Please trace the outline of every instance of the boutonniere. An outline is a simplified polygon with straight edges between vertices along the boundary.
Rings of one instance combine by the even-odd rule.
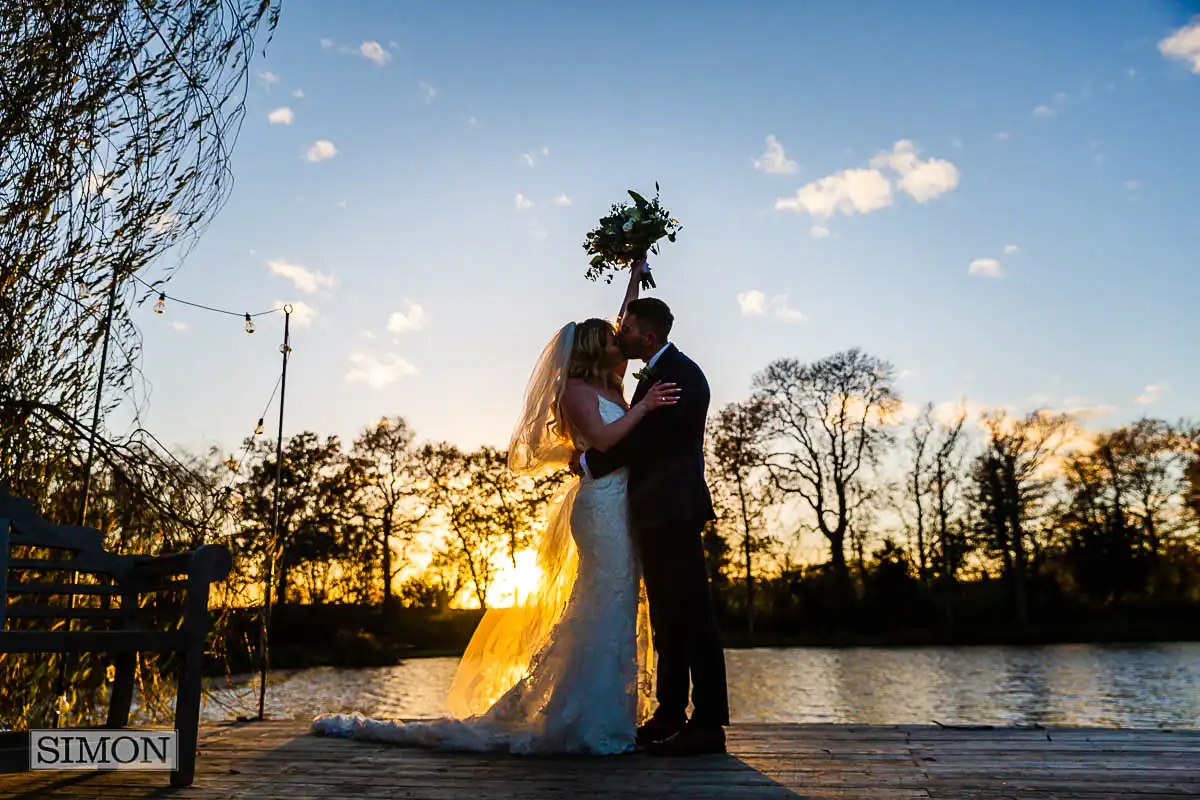
[[[634,378],[640,381],[654,378],[657,373],[657,368],[647,366],[636,371],[633,375]]]

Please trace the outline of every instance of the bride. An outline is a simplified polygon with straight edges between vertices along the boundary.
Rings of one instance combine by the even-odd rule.
[[[326,714],[313,720],[313,733],[453,750],[498,751],[522,754],[572,753],[606,755],[633,751],[638,723],[648,717],[653,684],[648,609],[628,525],[625,469],[595,480],[572,479],[555,502],[538,546],[539,584],[517,607],[487,610],[464,653],[446,700],[452,716],[425,722],[383,721],[358,715]],[[528,384],[525,406],[510,443],[509,465],[514,471],[534,475],[566,468],[574,449],[608,449],[627,435],[649,412],[678,401],[676,387],[659,382],[640,403],[628,409],[621,392],[625,363],[611,324],[599,318],[565,325],[544,350]],[[637,297],[642,265],[635,263],[620,314]]]

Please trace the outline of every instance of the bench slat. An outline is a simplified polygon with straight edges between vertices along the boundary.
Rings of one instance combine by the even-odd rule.
[[[111,595],[119,593],[119,587],[108,585],[86,584],[64,584],[42,583],[13,582],[8,584],[7,594],[74,595]]]
[[[15,618],[66,619],[112,619],[119,618],[123,612],[118,609],[76,608],[45,606],[32,606],[10,605],[7,610],[7,616],[11,619]]]
[[[0,653],[75,653],[82,652],[105,653],[134,652],[166,652],[182,650],[187,645],[188,635],[182,631],[149,632],[129,631],[18,631],[14,632],[0,632]]]
[[[86,568],[79,562],[75,560],[22,558],[9,558],[8,565],[10,570],[28,570],[61,571],[87,573],[106,574],[99,570]]]
[[[73,608],[53,606],[33,606],[11,605],[7,608],[7,617],[12,618],[69,619],[118,619],[126,616],[139,621],[155,618],[182,616],[184,606],[177,604],[170,604],[161,606],[144,606],[131,611],[124,611],[119,608]]]

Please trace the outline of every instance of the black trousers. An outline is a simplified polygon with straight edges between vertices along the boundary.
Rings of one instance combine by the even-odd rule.
[[[657,658],[656,710],[653,718],[666,723],[679,723],[687,719],[690,681],[694,723],[708,725],[729,725],[728,697],[725,662],[702,542],[703,523],[678,522],[636,531],[650,613],[653,643]]]

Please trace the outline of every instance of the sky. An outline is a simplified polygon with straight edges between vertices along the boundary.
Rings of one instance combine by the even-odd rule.
[[[294,304],[284,434],[308,430],[349,438],[383,415],[403,415],[423,439],[505,446],[531,369],[544,345],[566,321],[616,314],[624,287],[587,281],[582,236],[630,188],[652,193],[655,181],[684,231],[653,260],[659,290],[678,318],[672,339],[707,371],[714,409],[749,395],[753,376],[775,358],[813,360],[853,346],[893,362],[905,402],[1075,410],[1098,426],[1114,426],[1144,415],[1199,418],[1200,184],[1200,11],[1194,3],[603,3],[333,3],[287,0],[274,38],[253,65],[229,201],[166,288],[169,295],[251,313]],[[232,453],[253,430],[278,379],[283,316],[260,316],[252,336],[239,320],[168,303],[165,314],[137,310],[150,393],[143,423],[166,443],[198,450],[213,443]]]

